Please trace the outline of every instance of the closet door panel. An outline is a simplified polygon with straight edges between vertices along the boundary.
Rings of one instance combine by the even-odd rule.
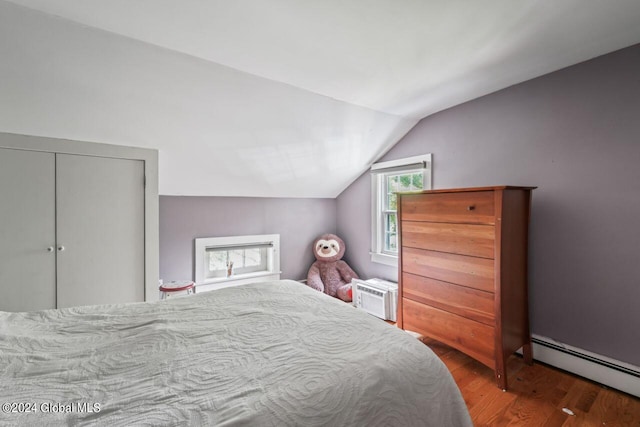
[[[0,148],[0,311],[27,311],[56,308],[55,265],[56,253],[52,251],[55,244],[55,189],[54,182],[55,170],[54,155],[50,153]]]
[[[59,308],[82,305],[135,302],[144,301],[144,161],[62,154],[56,154],[57,218],[57,299]]]

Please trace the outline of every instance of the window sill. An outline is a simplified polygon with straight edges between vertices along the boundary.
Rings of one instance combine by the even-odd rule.
[[[259,272],[251,273],[244,274],[234,275],[227,277],[223,277],[211,279],[207,279],[200,283],[202,285],[206,285],[219,283],[223,283],[256,278],[277,275],[282,272],[262,271]]]
[[[398,257],[381,253],[370,252],[371,257],[371,261],[376,263],[383,264],[389,266],[397,267],[398,265]]]
[[[205,283],[196,284],[196,293],[199,293],[218,290],[224,288],[259,282],[266,282],[280,279],[280,272],[273,272],[269,273],[263,272],[256,273],[234,276],[230,278],[223,278],[213,279],[216,281],[211,281],[212,279]]]

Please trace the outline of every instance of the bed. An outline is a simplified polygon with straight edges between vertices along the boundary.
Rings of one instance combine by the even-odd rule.
[[[230,426],[472,426],[464,401],[448,370],[430,349],[412,336],[349,305],[291,280],[246,285],[151,303],[91,306],[23,313],[0,312],[0,425],[196,426],[201,425]]]

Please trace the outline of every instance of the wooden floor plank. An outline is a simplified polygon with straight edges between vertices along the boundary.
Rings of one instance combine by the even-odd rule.
[[[637,406],[637,402],[634,402],[632,397],[627,395],[622,394],[610,389],[602,389],[594,402],[590,414],[593,414],[595,420],[601,422],[602,425],[613,426],[624,426],[631,425],[640,426],[640,410]]]
[[[437,341],[420,336],[420,340],[430,347],[440,357],[451,372],[460,389],[476,427],[487,426],[495,427],[510,426],[580,427],[611,426],[640,427],[640,399],[612,389],[560,370],[537,362],[530,366],[525,364],[521,358],[514,356],[509,358],[507,366],[509,389],[506,393],[497,387],[492,370],[460,352]]]

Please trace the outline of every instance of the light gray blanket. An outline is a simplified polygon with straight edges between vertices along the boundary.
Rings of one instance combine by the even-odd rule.
[[[448,370],[429,348],[406,333],[355,308],[291,280],[247,285],[153,303],[92,306],[24,313],[0,313],[0,425],[193,426],[205,425],[228,426],[471,426],[466,406]]]

